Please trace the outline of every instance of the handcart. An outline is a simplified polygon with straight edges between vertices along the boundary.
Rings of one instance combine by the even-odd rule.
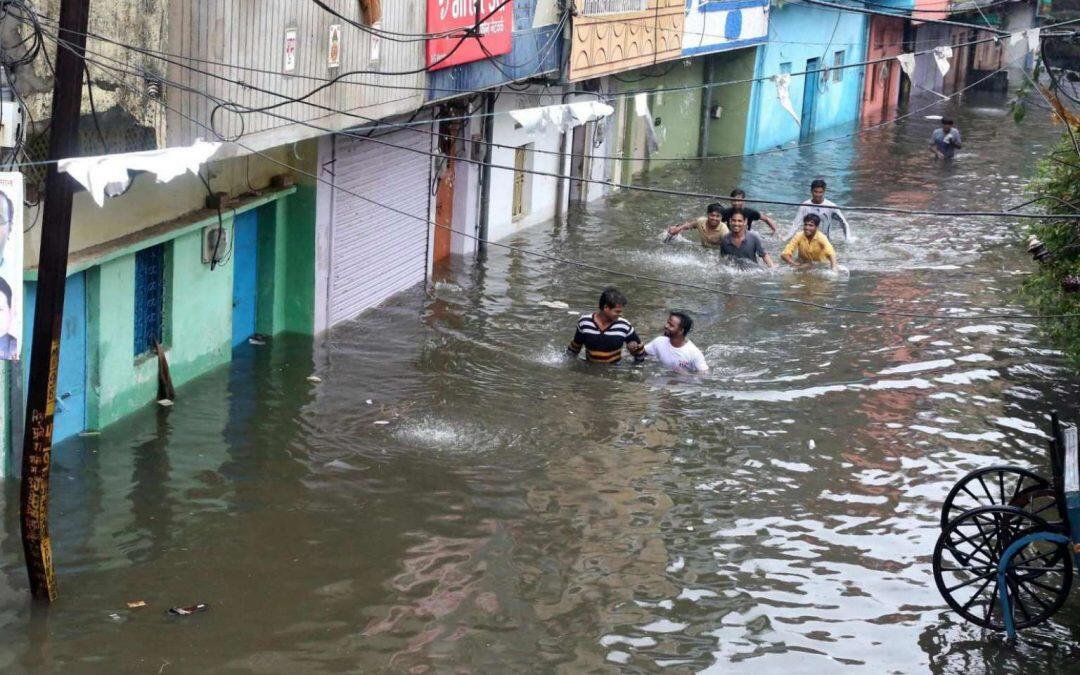
[[[1006,632],[1013,641],[1017,630],[1044,623],[1062,607],[1069,594],[1075,566],[1080,566],[1080,465],[1076,424],[1062,423],[1053,414],[1049,447],[1050,479],[1022,467],[999,465],[972,471],[954,486],[947,498],[941,515],[941,532],[934,550],[933,571],[937,587],[950,607],[967,620],[982,627]]]

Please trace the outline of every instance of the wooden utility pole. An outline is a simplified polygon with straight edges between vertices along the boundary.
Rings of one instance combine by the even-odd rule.
[[[88,26],[89,0],[62,0],[59,21],[59,44],[57,51],[52,107],[50,148],[44,200],[35,315],[29,375],[20,495],[22,538],[32,597],[38,601],[52,602],[57,596],[48,525],[49,480],[59,355],[74,186],[71,177],[58,173],[56,161],[78,155],[85,43]]]

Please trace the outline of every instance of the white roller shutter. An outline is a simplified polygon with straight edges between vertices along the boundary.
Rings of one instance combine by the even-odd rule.
[[[393,295],[423,281],[426,273],[430,207],[429,187],[432,139],[430,125],[377,136],[379,143],[337,135],[333,171],[335,185],[330,232],[328,314],[330,326],[354,318],[364,310],[379,304]],[[364,197],[416,216],[411,218],[359,198]],[[407,147],[421,152],[405,150],[399,147]]]

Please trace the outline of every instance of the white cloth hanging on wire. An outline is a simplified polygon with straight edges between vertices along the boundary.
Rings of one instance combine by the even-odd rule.
[[[791,116],[797,125],[801,126],[801,118],[795,111],[791,101],[789,89],[791,76],[788,74],[780,74],[771,76],[771,80],[777,88],[777,96],[781,105]],[[811,76],[811,73],[806,76]]]
[[[516,110],[509,112],[510,116],[528,133],[544,132],[550,129],[564,130],[609,116],[614,112],[614,107],[595,100],[570,103]]]
[[[104,206],[107,186],[118,186],[117,192],[124,190],[131,181],[130,171],[143,171],[156,174],[158,183],[166,183],[187,172],[198,174],[200,166],[210,159],[222,144],[206,142],[199,139],[192,146],[169,148],[160,150],[63,159],[58,162],[58,171],[66,173],[86,188],[98,206]]]
[[[952,47],[947,45],[934,47],[932,52],[933,57],[942,77],[943,77],[949,72],[951,65],[950,61],[953,55]]]

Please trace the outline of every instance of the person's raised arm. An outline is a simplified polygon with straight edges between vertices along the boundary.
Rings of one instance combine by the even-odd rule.
[[[838,208],[834,210],[835,217],[840,221],[844,234],[846,240],[853,240],[853,232],[848,221],[842,212]]]
[[[676,235],[693,228],[696,222],[695,220],[689,220],[677,225],[670,226],[667,230],[669,235]]]
[[[778,228],[776,224],[773,219],[769,216],[761,212],[761,219],[770,229],[772,235],[776,236],[778,233]]]

